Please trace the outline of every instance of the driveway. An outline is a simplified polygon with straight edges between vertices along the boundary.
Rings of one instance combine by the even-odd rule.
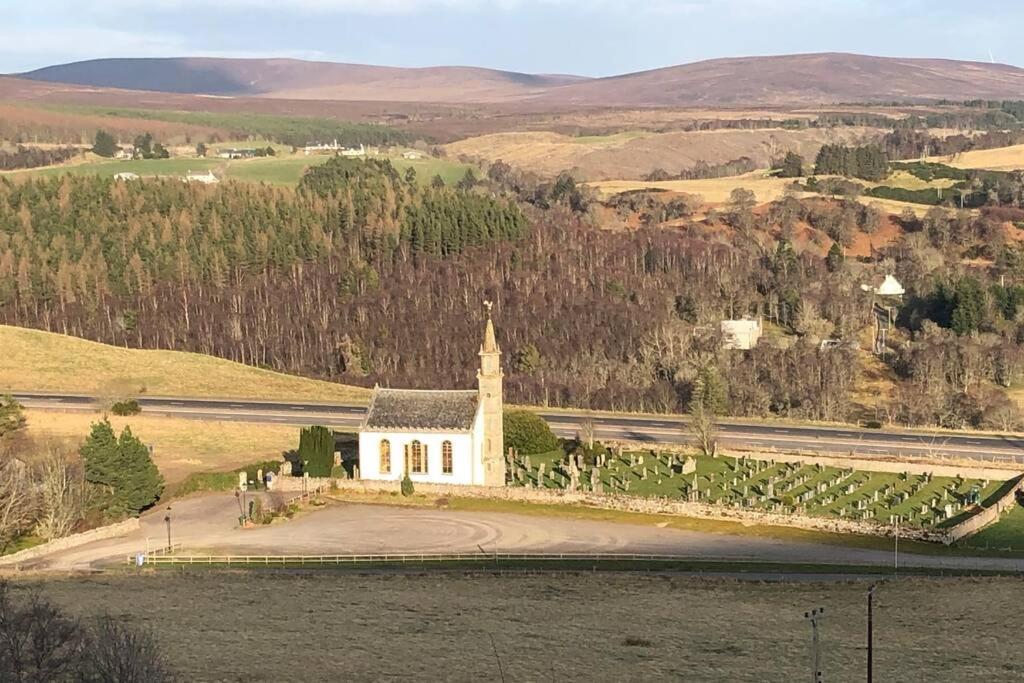
[[[212,494],[176,501],[170,510],[172,542],[183,546],[185,553],[260,555],[474,552],[599,552],[668,554],[697,559],[746,560],[803,563],[832,563],[892,566],[892,554],[888,552],[766,538],[680,530],[644,525],[500,513],[337,503],[287,522],[247,529],[237,528],[238,503],[232,494]],[[54,554],[33,563],[37,567],[63,570],[86,569],[166,545],[165,507],[144,514],[140,530],[125,537],[110,539]],[[1024,571],[1023,559],[921,556],[900,553],[900,565],[957,569],[995,569]]]

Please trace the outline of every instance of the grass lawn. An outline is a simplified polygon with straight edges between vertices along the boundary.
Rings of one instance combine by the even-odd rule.
[[[143,443],[153,446],[153,458],[168,484],[177,483],[193,472],[215,472],[226,471],[260,461],[281,459],[283,453],[297,447],[300,428],[296,426],[198,420],[143,415],[132,416],[108,416],[112,425],[118,433],[127,425]],[[36,437],[55,437],[79,443],[88,435],[92,423],[102,419],[101,414],[26,409],[28,435]]]
[[[965,547],[974,548],[980,548],[1003,549],[1008,548],[1020,551],[1024,550],[1024,506],[1017,505],[1002,517],[1000,521],[982,530],[976,534],[966,539],[962,543]]]
[[[48,392],[74,392],[119,399],[144,394],[159,396],[191,396],[346,402],[366,401],[370,392],[366,389],[298,377],[252,367],[201,354],[172,351],[126,349],[97,343],[59,334],[0,325],[0,391],[13,390]]]
[[[302,156],[269,157],[239,160],[234,160],[229,163],[226,174],[228,178],[246,182],[264,182],[270,184],[296,186],[308,167],[325,163],[330,158],[326,156]]]
[[[804,680],[809,662],[810,629],[802,615],[812,607],[824,607],[822,663],[826,681],[850,681],[863,679],[866,582],[857,580],[766,582],[692,576],[583,572],[499,575],[484,571],[351,574],[324,571],[177,571],[17,580],[15,594],[31,586],[80,618],[107,612],[129,625],[150,629],[181,680],[315,681],[327,670],[341,671],[344,680],[647,681],[661,680],[761,682]],[[1018,679],[1014,630],[1024,586],[1017,578],[904,578],[879,585],[874,597],[875,671],[880,679],[898,681],[1002,681]],[[301,656],[259,654],[253,648],[268,642],[299,651]],[[310,634],[333,634],[310,646]]]

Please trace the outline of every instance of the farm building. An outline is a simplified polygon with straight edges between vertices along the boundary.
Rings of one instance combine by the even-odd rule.
[[[478,386],[477,390],[411,390],[375,388],[370,407],[360,428],[359,441],[359,471],[362,479],[399,481],[408,475],[414,483],[428,483],[497,486],[505,486],[505,462],[503,450],[503,376],[500,366],[500,350],[496,341],[493,324],[489,315],[479,355],[481,364],[477,374]]]

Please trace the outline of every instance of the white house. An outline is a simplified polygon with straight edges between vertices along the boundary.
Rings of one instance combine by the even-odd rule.
[[[187,182],[198,182],[204,184],[215,184],[220,182],[218,178],[214,175],[212,171],[206,171],[203,173],[193,173],[189,171],[184,179]]]
[[[423,158],[423,153],[417,150],[407,150],[401,154],[403,159],[410,160],[418,160]]]
[[[721,332],[723,340],[723,348],[728,349],[749,350],[756,346],[763,332],[762,319],[759,317],[755,319],[747,318],[736,320],[725,320],[721,322]]]
[[[447,484],[505,486],[502,416],[503,412],[502,373],[500,366],[500,350],[496,342],[493,324],[488,315],[483,342],[479,354],[481,360],[477,390],[412,390],[375,388],[370,407],[360,428],[359,441],[359,470],[362,479],[400,481],[407,473],[413,482]]]
[[[875,294],[881,296],[901,297],[905,294],[905,290],[901,284],[893,275],[888,274],[880,286],[874,289]]]

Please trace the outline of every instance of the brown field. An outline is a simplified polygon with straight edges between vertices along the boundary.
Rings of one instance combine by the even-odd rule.
[[[45,595],[79,616],[108,612],[132,625],[150,628],[184,681],[320,681],[329,672],[339,680],[490,681],[798,681],[809,677],[811,631],[803,616],[807,609],[823,607],[822,664],[827,681],[864,681],[867,581],[770,583],[676,575],[581,573],[499,576],[476,573],[357,574],[325,572],[217,572],[73,577],[15,586],[38,585]],[[1021,579],[900,579],[882,584],[875,593],[875,674],[882,681],[985,680],[1016,680],[1020,666],[1013,630],[1024,589]]]
[[[370,394],[367,389],[298,377],[252,367],[201,354],[173,351],[124,349],[59,334],[0,325],[0,391],[13,390],[44,392],[74,392],[115,399],[141,395],[268,399],[288,399],[308,401],[365,401]]]
[[[145,444],[153,446],[153,460],[168,483],[177,483],[193,472],[226,471],[256,462],[280,459],[283,453],[297,447],[299,430],[297,426],[198,420],[142,415],[126,417],[109,415],[108,419],[118,433],[127,425]],[[89,433],[91,424],[102,419],[101,414],[84,412],[58,412],[46,410],[26,409],[27,435],[34,438],[56,437],[76,444],[82,442]]]
[[[728,202],[732,191],[738,187],[753,191],[759,203],[766,203],[777,200],[784,195],[786,187],[792,184],[793,180],[768,176],[764,170],[738,176],[711,179],[666,181],[654,182],[634,180],[614,180],[590,183],[601,195],[606,197],[623,192],[644,189],[651,189],[697,195],[703,198],[706,203],[717,204]]]
[[[1010,171],[1024,169],[1024,144],[1007,147],[970,151],[951,157],[932,157],[928,161],[947,164],[956,168],[967,169],[980,169]]]
[[[879,130],[851,128],[797,130],[771,129],[654,133],[636,130],[609,135],[576,137],[550,132],[501,133],[466,139],[445,146],[449,156],[457,157],[461,155],[493,161],[501,160],[513,166],[548,176],[574,169],[580,179],[591,181],[608,181],[620,179],[640,179],[659,167],[672,173],[691,168],[700,160],[714,165],[747,156],[760,166],[767,167],[772,156],[786,150],[792,150],[812,159],[823,143],[854,143],[876,138]]]

